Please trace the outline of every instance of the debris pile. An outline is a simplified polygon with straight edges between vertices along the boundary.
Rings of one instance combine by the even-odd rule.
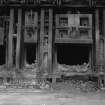
[[[11,82],[13,83],[8,83],[6,82],[2,85],[1,86],[5,86],[5,88],[35,88],[36,83],[35,80],[27,80],[29,81],[23,80],[15,80],[13,81]],[[0,87],[0,88],[1,88],[2,87]]]
[[[88,81],[83,82],[82,80],[71,80],[69,81],[58,83],[53,86],[54,90],[64,90],[69,92],[73,91],[77,91],[76,90],[78,91],[87,92],[94,92],[98,90],[97,83],[96,82]]]
[[[11,76],[11,78],[15,75],[15,71],[14,68],[9,68],[5,65],[1,65],[0,68],[0,78],[10,78]]]
[[[3,88],[8,88],[19,89],[23,89],[21,88],[26,89],[26,88],[30,89],[28,88],[33,89],[50,89],[50,84],[47,82],[42,82],[38,83],[35,79],[31,80],[24,80],[20,79],[22,80],[14,80],[11,82],[7,83],[6,81],[4,82],[2,82],[4,83],[0,85],[0,89]]]
[[[33,69],[38,67],[38,61],[36,59],[35,62],[31,64],[26,63],[25,67],[23,68],[28,69]]]
[[[98,87],[97,83],[91,81],[87,81],[87,82],[81,84],[81,90],[85,92],[93,92],[97,90],[98,90]]]
[[[38,64],[36,61],[35,63],[30,65],[28,64],[25,65],[24,69],[17,71],[19,70],[9,70],[5,69],[4,71],[4,67],[0,67],[1,71],[0,69],[0,72],[4,73],[1,75],[3,76],[7,74],[11,74],[10,77],[13,77],[13,81],[12,78],[10,82],[6,81],[1,82],[4,83],[0,85],[0,88],[32,88],[30,89],[34,88],[47,89],[52,88],[56,90],[56,89],[58,90],[62,89],[69,90],[75,89],[80,90],[86,92],[96,91],[98,88],[97,89],[97,85],[96,83],[91,81],[87,81],[75,79],[70,79],[69,81],[65,81],[60,83],[56,83],[53,87],[51,87],[51,83],[45,80],[44,82],[44,79],[39,83],[36,78],[36,75],[38,71]],[[57,69],[58,72],[77,72],[79,73],[84,72],[82,73],[87,72],[90,70],[90,65],[86,63],[82,64],[84,65],[72,65],[58,64]],[[6,75],[5,77],[7,77]]]
[[[7,75],[5,76],[6,78],[9,73],[10,75],[12,72],[12,77],[11,75],[9,76],[13,78],[11,80],[11,81],[8,82],[7,79],[5,82],[3,77],[2,79],[2,83],[0,84],[0,88],[32,88],[30,89],[34,88],[47,89],[49,89],[50,86],[48,82],[47,81],[43,81],[39,83],[37,80],[38,65],[38,63],[36,60],[35,63],[31,64],[26,64],[22,70],[19,69],[19,70],[14,69],[16,70],[9,70],[5,69],[4,71],[4,67],[0,67],[1,71],[0,69],[0,73],[2,72],[1,76],[2,74],[2,76]]]
[[[38,70],[38,62],[36,60],[35,63],[31,64],[26,64],[24,68],[21,72],[22,77],[25,78],[29,78],[27,79],[32,78],[36,78],[36,73]]]
[[[70,65],[62,64],[58,64],[57,69],[58,72],[88,72],[90,69],[90,67],[88,63],[83,63],[83,65]]]

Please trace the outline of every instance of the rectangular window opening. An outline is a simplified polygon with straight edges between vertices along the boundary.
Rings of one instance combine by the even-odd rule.
[[[59,44],[61,45],[57,45],[57,61],[59,64],[74,65],[81,65],[85,63],[89,63],[90,62],[90,58],[91,46],[89,45],[75,44]]]

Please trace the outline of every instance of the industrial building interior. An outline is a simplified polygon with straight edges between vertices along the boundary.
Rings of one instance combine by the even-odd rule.
[[[104,73],[105,63],[104,65],[105,57],[105,53],[104,55],[105,50],[104,27],[105,27],[104,23],[104,15],[105,13],[104,8],[100,8],[102,4],[93,4],[98,2],[97,1],[91,0],[90,1],[86,0],[85,1],[81,0],[80,2],[75,0],[69,1],[70,0],[63,1],[65,0],[50,0],[52,1],[47,0],[43,1],[43,0],[36,1],[32,0],[30,3],[28,0],[24,0],[24,2],[17,1],[16,3],[11,0],[7,2],[4,0],[1,2],[0,19],[0,68],[5,68],[7,73],[11,70],[15,69],[15,72],[11,77],[16,77],[20,76],[20,82],[23,78],[32,79],[39,78],[43,80],[44,75],[46,79],[52,79],[52,82],[59,78],[63,75],[69,75],[70,78],[73,73],[73,76],[81,75],[87,76],[91,76],[99,78],[98,80],[100,80],[99,84],[103,84],[104,78]],[[9,77],[11,76],[6,75],[5,77]],[[100,72],[103,74],[100,76]],[[1,75],[5,75],[2,72]],[[7,8],[3,8],[3,6],[6,7]]]

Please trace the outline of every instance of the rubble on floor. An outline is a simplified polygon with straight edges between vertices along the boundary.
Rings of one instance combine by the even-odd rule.
[[[2,85],[0,85],[0,89],[3,88],[3,89],[6,88],[20,89],[24,88],[25,89],[29,88],[27,89],[52,89],[56,91],[63,91],[61,90],[71,92],[71,91],[75,91],[90,92],[95,92],[100,88],[97,87],[97,83],[95,82],[90,81],[82,82],[84,81],[80,81],[76,80],[78,81],[71,80],[70,81],[64,82],[60,82],[52,85],[48,83],[43,82],[39,84],[37,82],[33,81],[29,82],[31,81],[28,81],[24,82],[26,81],[22,82],[18,83],[19,82],[15,83],[17,82],[10,84],[12,83],[5,83]]]
[[[1,77],[6,78],[13,77],[17,74],[15,74],[15,69],[13,68],[9,68],[5,65],[1,65],[0,68],[0,77],[3,78]]]
[[[72,79],[68,81],[57,83],[54,85],[53,85],[49,82],[45,80],[44,82],[44,80],[39,83],[37,80],[36,76],[38,71],[38,63],[35,63],[31,65],[27,64],[24,68],[24,69],[17,71],[19,70],[8,70],[6,69],[4,70],[5,65],[4,67],[0,67],[0,72],[3,72],[6,78],[7,77],[12,77],[10,81],[9,82],[7,81],[2,81],[2,83],[0,83],[0,88],[28,88],[35,89],[33,88],[45,89],[49,89],[53,88],[55,90],[62,90],[60,89],[70,90],[74,89],[75,91],[75,89],[80,90],[87,92],[95,91],[99,88],[97,88],[97,83],[90,81],[85,81]],[[82,65],[71,65],[73,66],[62,64],[58,64],[57,68],[57,72],[84,72],[82,73],[87,72],[91,69],[90,68],[89,64],[85,63]],[[2,75],[3,77],[3,74]]]
[[[98,90],[97,83],[96,82],[88,81],[84,82],[79,80],[68,80],[70,81],[56,83],[53,87],[54,91],[55,90],[61,91],[60,90],[71,92],[72,91],[76,91],[89,92],[96,92]]]
[[[57,72],[88,72],[90,69],[90,65],[88,63],[84,63],[81,65],[73,65],[59,64],[57,66],[57,70],[56,68]]]
[[[13,71],[13,69],[9,70],[5,69],[4,70],[5,66],[0,67],[0,72],[1,78],[0,83],[1,81],[0,86],[0,88],[32,88],[30,89],[34,88],[47,89],[49,89],[49,85],[48,82],[45,81],[38,83],[37,79],[38,65],[38,64],[35,60],[35,63],[31,64],[26,64],[24,68],[22,70],[18,70],[14,69]],[[12,79],[8,82],[8,78]],[[4,80],[5,78],[5,82]]]
[[[29,78],[27,79],[32,78],[36,78],[36,74],[38,71],[38,64],[36,60],[35,63],[31,64],[26,64],[24,68],[22,69],[21,74],[23,78]]]
[[[35,79],[31,80],[21,80],[23,79],[19,80],[15,79],[17,80],[13,80],[10,82],[6,82],[8,81],[3,82],[0,86],[0,89],[4,89],[8,88],[9,90],[9,88],[18,89],[23,89],[21,88],[26,89],[50,89],[50,84],[47,82],[42,82],[38,83]]]

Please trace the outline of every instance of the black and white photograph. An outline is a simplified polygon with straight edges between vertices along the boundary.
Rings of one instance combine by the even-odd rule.
[[[0,105],[105,105],[105,0],[0,0]]]

